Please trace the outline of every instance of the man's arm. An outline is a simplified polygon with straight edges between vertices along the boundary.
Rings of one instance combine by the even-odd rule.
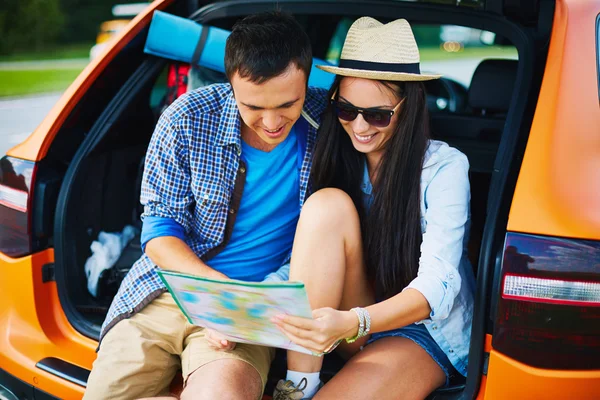
[[[206,265],[191,249],[185,242],[186,235],[190,234],[193,216],[190,210],[194,200],[191,188],[191,172],[187,142],[179,128],[169,119],[168,111],[161,116],[148,148],[142,184],[141,202],[144,206],[143,224],[141,241],[144,251],[153,263],[162,269],[176,271],[193,275],[227,280],[228,277]],[[207,339],[215,349],[232,350],[236,344],[228,341],[217,332],[207,329]]]
[[[210,278],[223,279],[228,279],[227,276],[213,269],[204,263],[190,248],[186,243],[177,237],[169,236],[161,236],[149,240],[145,247],[145,251],[149,258],[158,266],[163,269],[173,271]]]
[[[224,275],[207,266],[190,248],[185,241],[186,234],[184,227],[174,220],[169,218],[150,216],[144,216],[141,235],[141,244],[143,250],[154,263],[163,269],[186,273],[198,276],[202,276],[216,278],[228,278]],[[163,238],[169,240],[158,240]]]
[[[194,202],[191,186],[191,172],[188,141],[185,131],[180,129],[180,123],[171,121],[168,109],[160,118],[148,148],[141,191],[141,202],[144,206],[142,234],[142,247],[152,262],[161,268],[201,276],[217,278],[226,278],[226,276],[207,266],[191,249],[185,242],[186,236],[190,234],[193,217],[190,209]]]

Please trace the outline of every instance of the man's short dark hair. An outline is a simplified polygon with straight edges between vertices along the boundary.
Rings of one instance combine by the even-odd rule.
[[[283,73],[292,62],[305,73],[308,80],[312,63],[312,51],[309,37],[297,21],[291,15],[277,11],[251,15],[237,22],[227,40],[225,52],[225,64],[226,74],[229,80],[237,73],[243,78],[248,79],[254,83],[260,84]]]

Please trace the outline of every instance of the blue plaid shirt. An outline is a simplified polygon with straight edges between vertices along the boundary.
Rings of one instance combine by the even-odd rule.
[[[231,204],[240,165],[241,143],[240,118],[230,84],[216,84],[185,94],[173,103],[161,116],[148,147],[141,193],[141,202],[145,208],[142,217],[151,216],[171,218],[184,227],[186,234],[186,243],[201,258],[224,242],[228,215],[236,214]],[[124,279],[112,303],[101,331],[100,340],[116,323],[137,313],[166,290],[156,272],[157,266],[144,254],[133,266]],[[306,122],[307,134],[297,131],[300,140],[305,141],[306,150],[300,166],[300,206],[302,206],[309,190],[309,176],[317,130]],[[326,105],[326,92],[322,89],[308,88],[303,110],[313,120],[318,121]],[[291,252],[285,262],[289,261]]]

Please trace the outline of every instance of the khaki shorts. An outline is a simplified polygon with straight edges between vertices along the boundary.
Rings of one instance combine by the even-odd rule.
[[[275,353],[274,348],[238,343],[233,351],[219,351],[210,347],[205,337],[204,329],[190,324],[176,305],[171,295],[167,292],[156,299],[141,311],[130,318],[118,322],[104,337],[90,375],[84,399],[128,399],[169,394],[170,383],[181,368],[184,381],[197,369],[213,361],[223,359],[236,359],[249,363],[260,373],[264,390],[270,365]]]

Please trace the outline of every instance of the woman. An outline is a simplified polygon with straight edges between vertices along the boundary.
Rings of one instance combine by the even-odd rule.
[[[470,194],[467,157],[442,142],[430,140],[425,90],[421,81],[440,78],[436,75],[420,74],[418,49],[408,21],[398,20],[385,24],[364,16],[353,24],[346,38],[339,67],[321,66],[323,70],[338,74],[330,91],[331,103],[324,115],[315,151],[312,175],[314,193],[304,205],[296,233],[291,264],[290,281],[304,281],[313,312],[313,320],[280,315],[273,320],[292,341],[316,353],[327,353],[340,344],[339,350],[350,359],[341,371],[323,387],[319,379],[322,357],[288,351],[288,376],[276,388],[273,399],[330,398],[359,399],[424,398],[432,391],[466,375],[474,285],[474,277],[465,251],[468,235]]]

